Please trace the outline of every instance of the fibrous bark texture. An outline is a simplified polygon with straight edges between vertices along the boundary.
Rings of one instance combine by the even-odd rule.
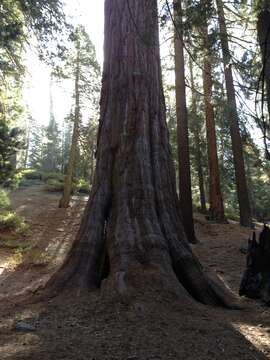
[[[257,24],[257,31],[262,57],[262,74],[261,78],[263,91],[266,85],[266,95],[268,112],[270,117],[270,11],[266,9],[259,12]],[[270,154],[268,149],[269,147],[269,125],[267,126],[264,118],[263,128],[264,144],[268,161],[270,158]],[[263,113],[264,101],[264,97],[262,100],[262,111]]]
[[[194,139],[196,144],[195,155],[195,160],[198,177],[199,183],[201,211],[206,214],[206,201],[204,181],[204,176],[202,155],[202,149],[201,142],[202,144],[201,133],[201,125],[198,120],[198,108],[197,95],[194,82],[193,67],[192,59],[190,57],[189,61],[190,77],[191,86],[192,90],[192,112],[194,120]]]
[[[228,304],[228,299],[220,289],[205,274],[198,260],[193,254],[181,223],[175,180],[175,176],[169,143],[161,78],[156,0],[105,0],[105,43],[104,68],[101,101],[101,114],[98,139],[97,161],[94,185],[90,197],[76,241],[64,265],[51,281],[54,286],[74,286],[79,289],[102,286],[102,279],[109,277],[104,283],[113,285],[121,297],[128,297],[134,288],[135,294],[144,293],[150,285],[176,294],[188,298],[188,293],[201,302],[209,304]]]
[[[222,0],[216,0],[218,12],[218,16],[220,31],[221,47],[222,49],[225,78],[227,96],[228,110],[228,114],[232,144],[232,148],[234,160],[235,175],[240,215],[240,224],[243,226],[252,226],[252,219],[247,185],[243,152],[242,141],[240,133],[238,113],[237,110],[236,100],[231,63],[231,57],[229,47],[227,28],[225,18],[223,4]]]
[[[180,209],[181,207],[183,225],[190,242],[195,243],[197,242],[194,230],[191,183],[190,160],[188,122],[188,116],[186,102],[185,68],[184,59],[183,34],[182,23],[182,5],[181,0],[174,0],[173,4],[174,6],[174,14],[175,36],[174,42],[175,54],[175,81],[176,103],[177,129],[178,151],[179,173],[179,187]]]
[[[210,181],[209,188],[209,203],[210,201],[209,215],[210,219],[219,222],[225,222],[225,218],[222,194],[221,192],[220,177],[217,149],[215,123],[214,110],[212,102],[212,88],[213,82],[212,77],[211,54],[210,43],[209,39],[207,22],[202,26],[203,41],[205,54],[204,55],[203,83],[204,93],[205,112],[206,124],[207,140],[208,150],[209,172]]]

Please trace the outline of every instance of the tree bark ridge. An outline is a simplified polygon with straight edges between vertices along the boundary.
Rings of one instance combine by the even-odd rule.
[[[188,299],[188,292],[198,300],[206,304],[226,304],[226,295],[223,299],[218,295],[192,251],[182,225],[176,188],[175,176],[165,115],[165,106],[161,80],[157,14],[157,4],[155,0],[105,0],[105,55],[101,104],[101,111],[95,180],[91,194],[76,241],[66,262],[52,281],[53,286],[68,286],[73,285],[79,289],[86,287],[100,287],[109,291],[117,290],[120,297],[134,301],[132,294],[136,297],[151,288],[166,297],[170,293]],[[108,275],[108,279],[102,282],[103,277]]]

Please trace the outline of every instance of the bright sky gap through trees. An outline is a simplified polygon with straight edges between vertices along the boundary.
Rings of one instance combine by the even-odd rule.
[[[27,59],[28,75],[25,82],[25,88],[24,93],[25,101],[33,118],[40,123],[45,125],[49,122],[50,108],[50,69],[40,61],[39,61],[35,51],[29,49],[27,53]],[[94,1],[96,0],[64,0],[66,13],[69,21],[74,25],[81,24],[85,27],[96,49],[97,58],[101,66],[103,61],[104,16],[104,0]],[[55,83],[52,90],[54,101],[54,106],[53,110],[57,121],[61,123],[67,114],[70,108],[70,102],[72,89],[65,86],[65,89]],[[168,30],[162,31],[160,42],[161,48],[161,59],[168,62],[172,52]],[[237,96],[238,106],[242,109],[247,112],[254,109],[254,100],[243,100],[244,96],[240,96],[241,93]],[[252,44],[252,38],[251,34],[243,33],[244,29],[237,28],[235,35],[251,41],[250,48],[256,47],[256,44]],[[174,85],[174,71],[166,71],[163,75],[169,85]],[[252,131],[258,145],[262,146],[261,131],[253,126]],[[160,1],[159,5],[164,7],[165,1]],[[235,72],[234,74],[236,81],[240,81]],[[252,123],[252,120],[247,118],[247,124]],[[190,97],[189,89],[187,89],[187,96]],[[239,60],[242,55],[239,53]]]
[[[28,74],[24,94],[25,100],[29,108],[31,115],[40,123],[45,125],[48,123],[50,115],[50,69],[38,59],[36,52],[29,49],[27,55]],[[80,24],[84,26],[96,48],[97,58],[101,65],[103,60],[104,4],[104,0],[65,0],[65,12],[70,22],[75,25]],[[54,114],[58,122],[61,122],[70,110],[70,101],[72,89],[60,87],[54,84],[52,90],[54,102]]]

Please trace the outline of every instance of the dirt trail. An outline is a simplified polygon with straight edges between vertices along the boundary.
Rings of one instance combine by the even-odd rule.
[[[80,220],[86,201],[85,197],[74,197],[70,209],[58,209],[58,203],[60,194],[45,191],[43,183],[30,186],[19,189],[11,194],[11,200],[12,208],[20,215],[25,218],[30,227],[30,229],[25,236],[19,236],[18,239],[14,239],[9,242],[9,247],[0,248],[0,299],[7,295],[12,296],[22,293],[26,290],[33,291],[43,283],[47,281],[51,274],[60,263],[71,245],[80,223]],[[15,249],[11,248],[14,242]],[[1,244],[1,235],[0,237],[0,246]]]
[[[110,295],[101,297],[99,291],[82,294],[78,298],[72,293],[66,292],[52,300],[26,305],[20,305],[12,297],[26,288],[30,291],[48,278],[62,260],[76,233],[85,202],[83,198],[74,199],[73,206],[67,210],[57,209],[58,194],[50,194],[43,191],[41,185],[19,190],[12,195],[13,206],[25,217],[31,226],[31,232],[24,241],[32,246],[24,258],[24,263],[12,270],[6,266],[0,276],[1,292],[0,313],[2,321],[0,323],[0,360],[141,360],[213,360],[256,360],[270,359],[270,309],[265,307],[259,302],[243,299],[244,310],[231,311],[218,308],[211,308],[198,304],[180,303],[171,299],[165,303],[157,296],[154,300],[145,294],[143,312],[122,303],[113,302]],[[201,243],[192,247],[206,269],[214,270],[236,294],[245,262],[245,256],[240,253],[239,247],[247,241],[250,231],[232,223],[227,225],[208,224],[201,215],[196,215],[196,231]],[[36,331],[28,332],[18,332],[14,328],[19,319],[34,326]],[[9,250],[0,248],[0,267],[10,256]],[[9,303],[5,300],[8,293]]]

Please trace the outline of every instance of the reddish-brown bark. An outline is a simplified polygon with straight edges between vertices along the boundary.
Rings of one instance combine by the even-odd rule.
[[[204,55],[203,82],[206,125],[208,153],[209,169],[209,201],[210,205],[209,212],[209,219],[220,222],[225,222],[225,218],[222,194],[221,192],[220,177],[217,148],[214,108],[212,102],[212,90],[213,82],[212,77],[211,54],[210,43],[209,39],[207,22],[204,23],[202,28]]]
[[[201,208],[201,212],[206,213],[206,198],[205,194],[204,175],[202,159],[201,134],[200,124],[197,117],[198,112],[197,99],[197,95],[194,82],[193,67],[192,60],[190,57],[189,64],[190,74],[190,78],[192,93],[192,113],[195,121],[194,128],[194,138],[196,146],[195,153],[195,160],[198,177],[199,182],[200,200]]]
[[[175,81],[176,103],[177,129],[178,151],[179,173],[179,192],[180,206],[182,214],[182,220],[187,235],[190,242],[195,243],[197,242],[194,229],[192,199],[191,181],[190,162],[189,141],[188,120],[188,116],[186,102],[185,68],[184,59],[183,34],[182,23],[182,7],[181,0],[174,0],[173,4],[174,6],[174,14],[175,36],[174,42],[175,54]]]
[[[99,129],[96,170],[94,183],[90,197],[76,241],[64,265],[51,281],[51,285],[59,289],[60,286],[73,286],[79,289],[102,286],[116,289],[120,297],[132,301],[130,295],[144,294],[148,287],[154,287],[167,296],[169,292],[188,299],[188,292],[195,298],[203,303],[230,305],[227,297],[215,283],[206,276],[198,260],[193,254],[182,226],[178,205],[174,171],[165,116],[165,107],[161,81],[157,12],[157,0],[105,0],[105,55],[101,101],[101,116]],[[108,276],[104,286],[102,280]]]
[[[80,66],[79,62],[80,60],[80,44],[78,41],[77,48],[76,68],[75,83],[75,108],[73,129],[72,140],[67,169],[67,173],[65,179],[63,194],[60,200],[59,205],[60,208],[67,208],[69,207],[72,190],[73,184],[73,178],[75,169],[77,153],[78,149],[77,150],[78,145],[80,120],[80,99],[79,88]]]
[[[261,78],[263,91],[266,86],[266,96],[267,106],[269,117],[270,115],[270,11],[267,9],[265,9],[260,11],[258,15],[257,26],[257,31],[259,43],[261,51],[262,59],[262,74]],[[265,124],[263,127],[263,133],[264,145],[267,159],[270,160],[269,145],[269,125]]]
[[[240,224],[243,226],[252,226],[252,219],[246,177],[242,143],[241,135],[240,134],[239,121],[237,109],[235,91],[231,63],[231,58],[229,46],[227,29],[224,12],[223,4],[222,0],[216,0],[217,6],[220,31],[221,47],[222,49],[226,88],[228,107],[228,116],[230,128],[230,132],[232,141],[232,147],[234,160],[235,176],[237,191],[240,214]]]

